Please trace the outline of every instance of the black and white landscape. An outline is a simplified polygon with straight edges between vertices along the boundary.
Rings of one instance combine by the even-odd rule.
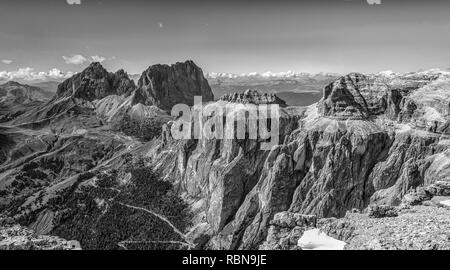
[[[22,249],[145,250],[324,250],[450,250],[450,102],[449,3],[440,1],[401,1],[370,4],[366,1],[265,1],[244,3],[236,1],[87,1],[19,1],[13,4],[0,2],[0,24],[10,27],[0,31],[0,137],[0,250]],[[250,136],[251,121],[246,118],[232,120],[233,126],[243,122],[247,130],[244,139],[233,133],[231,138],[175,138],[172,127],[181,119],[171,111],[180,103],[193,110],[226,106],[234,112],[244,111],[247,106],[279,105],[277,145],[269,150],[261,150],[268,139]],[[195,128],[195,116],[187,120]],[[41,12],[40,16],[25,16]],[[195,103],[201,97],[203,104]]]

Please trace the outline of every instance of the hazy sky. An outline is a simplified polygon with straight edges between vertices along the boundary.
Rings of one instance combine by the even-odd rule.
[[[110,70],[123,68],[130,73],[140,73],[151,64],[170,63],[192,59],[207,72],[278,72],[290,70],[301,72],[375,72],[388,69],[400,72],[436,67],[450,68],[450,1],[383,0],[381,5],[369,5],[366,0],[290,1],[270,1],[166,0],[162,1],[140,0],[0,0],[0,71],[29,67],[37,71],[47,71],[54,67],[64,71],[79,71],[87,65],[94,55]],[[78,57],[70,58],[75,55],[82,55],[85,59]],[[67,4],[81,1],[81,4]]]

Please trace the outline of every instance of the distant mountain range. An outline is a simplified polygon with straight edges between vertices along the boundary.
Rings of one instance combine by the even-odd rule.
[[[296,72],[291,71],[283,72],[275,72],[267,71],[269,72],[260,73],[256,72],[246,73],[236,74],[238,73],[232,73],[212,72],[205,75],[207,79],[224,79],[229,78],[227,79],[248,78],[304,78],[308,77],[312,78],[317,77],[336,77],[341,74],[336,73],[332,73],[322,72],[318,73]]]
[[[62,81],[44,81],[40,82],[33,82],[29,85],[36,87],[37,87],[47,92],[56,93],[58,86],[61,82]]]
[[[205,76],[209,83],[216,99],[224,95],[231,94],[237,92],[243,92],[249,89],[256,89],[260,92],[265,93],[275,93],[290,106],[307,106],[319,101],[322,96],[322,88],[342,75],[337,73],[325,72],[316,73],[298,72],[289,71],[285,72],[268,72],[260,73],[255,72],[249,73],[236,73],[216,72],[206,73]],[[60,77],[60,79],[42,80],[18,80],[21,84],[37,87],[46,92],[55,93],[59,84],[65,79]],[[387,78],[412,75],[416,74],[420,75],[433,74],[450,74],[450,69],[430,69],[428,70],[421,70],[417,72],[410,72],[402,74],[388,70],[372,74],[368,74],[368,76],[382,76]],[[137,85],[141,74],[128,74],[129,78]]]
[[[206,75],[215,96],[218,97],[236,92],[243,92],[248,89],[256,89],[263,93],[275,93],[281,98],[286,101],[288,105],[295,106],[305,106],[310,105],[316,102],[322,97],[322,88],[340,76],[332,73],[321,73],[317,74],[301,73],[290,72],[274,73],[268,72],[260,74],[260,73],[237,74],[227,73],[210,73]]]
[[[29,85],[21,84],[14,81],[10,81],[1,85],[0,86],[0,123],[11,119],[35,107],[36,106],[48,101],[52,98],[55,92],[51,91],[50,87],[40,87]],[[49,85],[51,84],[47,83],[41,86]]]

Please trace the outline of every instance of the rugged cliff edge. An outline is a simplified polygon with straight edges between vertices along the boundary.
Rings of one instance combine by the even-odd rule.
[[[193,236],[203,240],[204,247],[215,249],[257,249],[266,237],[269,224],[276,213],[288,210],[293,213],[310,214],[320,217],[343,217],[348,210],[365,208],[371,203],[398,205],[407,192],[420,186],[432,184],[437,180],[450,180],[447,137],[431,128],[445,123],[447,107],[432,108],[435,104],[415,97],[426,88],[448,79],[445,74],[413,76],[409,75],[394,79],[399,81],[393,87],[387,78],[370,78],[360,74],[350,74],[325,87],[323,99],[317,104],[304,109],[288,109],[282,121],[280,136],[283,144],[270,151],[258,151],[258,140],[233,141],[211,140],[165,141],[149,150],[148,156],[152,158],[151,166],[161,169],[174,180],[183,195],[192,200],[197,212],[198,225],[193,231]],[[429,115],[431,109],[442,113]]]

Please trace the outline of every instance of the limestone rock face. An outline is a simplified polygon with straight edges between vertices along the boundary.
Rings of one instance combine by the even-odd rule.
[[[319,218],[342,217],[351,209],[363,210],[371,204],[395,206],[400,204],[402,198],[409,190],[436,182],[441,177],[445,177],[450,160],[446,151],[448,144],[440,142],[442,138],[437,134],[409,125],[416,115],[408,100],[420,104],[409,97],[426,82],[404,83],[405,89],[397,88],[393,91],[393,83],[374,83],[374,79],[360,74],[350,74],[325,87],[323,100],[318,104],[302,110],[290,108],[283,110],[287,116],[280,132],[283,143],[269,151],[257,150],[258,141],[243,141],[197,140],[181,141],[171,140],[169,134],[165,132],[163,145],[149,151],[148,155],[154,158],[154,167],[164,169],[164,175],[172,175],[183,194],[194,201],[203,230],[197,237],[202,240],[204,248],[217,249],[296,248],[288,243],[296,240],[303,230],[294,226],[284,229],[272,222],[279,213],[286,212],[304,215],[314,215]],[[241,95],[230,95],[221,100],[232,103],[258,103],[261,99],[254,99],[249,91],[246,99]],[[400,120],[399,115],[407,115],[409,110],[413,118]]]
[[[129,76],[123,69],[121,69],[116,72],[115,72],[111,82],[112,88],[117,90],[116,91],[117,95],[122,95],[126,97],[130,95],[131,93],[135,88],[136,87],[134,82]]]
[[[399,133],[395,137],[389,151],[384,159],[375,166],[370,176],[371,181],[373,184],[375,191],[371,198],[371,202],[379,204],[399,205],[404,194],[409,190],[423,184],[428,184],[432,182],[425,172],[429,169],[433,161],[430,157],[432,157],[433,153],[438,153],[446,149],[438,144],[438,140],[436,136],[432,135],[428,137],[418,136],[408,133],[405,134]]]
[[[377,131],[377,127],[369,122],[355,121],[347,123],[327,123],[327,129],[336,124],[342,125],[328,131],[322,129],[322,123],[298,138],[305,144],[309,144],[308,148],[313,150],[308,154],[310,158],[308,171],[296,190],[291,207],[291,211],[299,211],[306,214],[315,214],[321,217],[343,216],[347,210],[355,208],[361,209],[367,205],[374,190],[369,178],[370,172],[390,146],[390,140],[388,134],[382,131]]]
[[[287,212],[281,212],[276,214],[270,224],[266,241],[262,244],[260,248],[264,250],[296,250],[300,249],[298,246],[298,241],[306,230],[310,228],[315,228],[317,225],[317,217],[312,215],[304,215],[285,211]]]
[[[365,75],[354,73],[341,77],[324,88],[324,94],[322,99],[319,103],[319,113],[323,116],[341,120],[350,119],[364,119],[370,116],[374,117],[382,115],[392,120],[413,125],[417,128],[446,134],[448,127],[447,119],[450,112],[450,106],[448,100],[450,96],[447,90],[450,86],[450,73],[446,72],[431,71],[420,73],[409,73],[396,76],[380,74]]]
[[[242,237],[254,238],[254,234],[258,234],[257,242],[264,237],[265,229],[258,230],[256,221],[246,236],[242,235],[246,226],[251,224],[256,214],[268,222],[276,212],[287,209],[289,205],[289,196],[279,195],[286,193],[292,193],[296,183],[290,178],[293,167],[290,157],[281,155],[281,151],[287,153],[287,148],[283,147],[269,151],[260,150],[262,140],[246,139],[232,139],[218,140],[214,139],[188,140],[174,140],[165,132],[163,136],[164,140],[162,144],[156,144],[154,148],[150,149],[147,155],[152,158],[152,166],[157,170],[162,170],[162,174],[171,179],[176,179],[174,183],[183,195],[196,202],[194,207],[198,213],[196,219],[208,222],[210,235],[224,234],[224,237],[216,237],[207,243],[207,247],[216,249],[239,248]],[[287,134],[291,133],[298,125],[298,119],[282,110],[280,125],[280,141],[283,141]],[[246,242],[253,241],[249,238]],[[200,234],[198,238],[204,237]],[[269,172],[272,167],[273,171]]]
[[[118,95],[129,94],[136,88],[134,83],[122,69],[115,73],[110,73],[99,63],[96,62],[89,65],[86,69],[63,82],[58,87],[56,98],[68,97],[72,97],[91,101],[104,98],[109,95]]]
[[[258,248],[267,236],[267,228],[276,213],[288,210],[296,213],[315,214],[320,217],[341,216],[349,209],[366,207],[374,190],[368,178],[371,169],[387,150],[390,145],[389,135],[383,132],[375,125],[362,120],[345,124],[338,120],[318,120],[313,123],[308,123],[309,129],[292,131],[298,119],[290,115],[282,126],[281,134],[285,135],[284,143],[268,152],[259,150],[257,142],[247,141],[234,141],[226,142],[210,140],[200,141],[175,141],[165,140],[163,148],[152,150],[147,154],[154,158],[154,167],[164,169],[164,175],[173,175],[172,179],[180,179],[176,183],[184,194],[196,201],[201,209],[199,219],[205,220],[209,225],[208,235],[213,235],[206,246],[212,249],[247,249]]]
[[[428,186],[422,186],[411,190],[403,197],[402,202],[403,205],[413,206],[422,204],[423,202],[430,201],[434,197],[438,196],[445,197],[450,197],[450,183],[443,181],[438,181]]]
[[[175,104],[186,104],[190,106],[194,105],[194,96],[201,96],[203,102],[213,101],[214,97],[211,89],[200,68],[192,61],[187,61],[183,63],[179,62],[171,66],[165,65],[156,65],[150,66],[147,70],[143,72],[138,82],[138,91],[136,95],[135,103],[141,103],[145,105],[155,105],[160,108],[165,110],[170,111]]]
[[[252,90],[248,89],[244,93],[240,93],[228,94],[221,97],[220,100],[230,102],[236,103],[251,104],[256,104],[254,105],[263,104],[277,104],[283,107],[287,106],[285,101],[281,99],[272,93],[266,93],[262,94],[256,90]]]
[[[350,73],[324,89],[324,98],[318,105],[317,112],[313,105],[304,113],[298,129],[289,134],[282,145],[270,151],[266,157],[257,181],[240,205],[232,220],[227,223],[212,224],[213,235],[208,244],[208,248],[221,249],[238,248],[245,249],[258,247],[267,235],[271,220],[277,212],[288,210],[293,213],[312,214],[321,217],[342,217],[350,209],[363,209],[371,203],[394,205],[399,205],[403,196],[411,189],[437,181],[441,177],[445,177],[448,165],[447,143],[440,143],[441,137],[422,129],[415,130],[413,125],[406,125],[402,123],[413,123],[418,115],[420,100],[413,98],[416,92],[428,84],[433,82],[433,78],[420,76],[414,77],[408,76],[397,78],[400,82],[387,82],[382,78],[372,78]],[[225,100],[230,101],[249,102],[237,95],[235,100],[231,94]],[[221,211],[214,210],[211,216],[220,216]],[[215,181],[217,175],[209,175],[209,181]],[[369,116],[376,118],[380,117],[381,121],[370,120]],[[224,201],[214,195],[214,201]],[[235,164],[230,162],[229,166],[238,166],[239,161]]]
[[[361,95],[360,90],[368,84],[368,78],[361,74],[353,73],[342,77],[334,82],[325,87],[323,97],[319,104],[320,112],[323,116],[329,117],[333,117],[341,119],[363,119],[369,117],[369,111],[367,103],[363,96]]]

